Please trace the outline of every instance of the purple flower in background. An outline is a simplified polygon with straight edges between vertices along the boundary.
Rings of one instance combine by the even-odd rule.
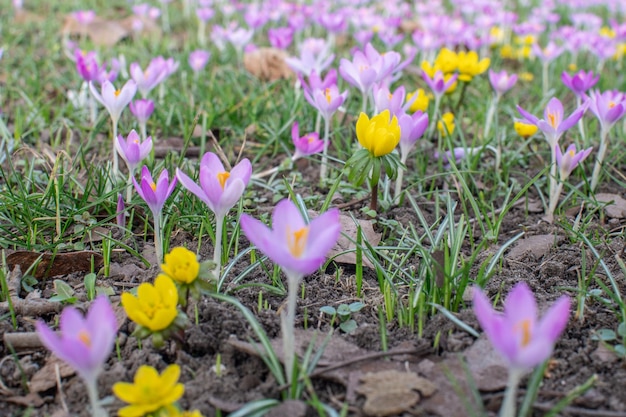
[[[291,133],[293,142],[295,147],[295,152],[292,158],[294,161],[299,158],[322,152],[325,146],[325,141],[320,139],[317,132],[308,133],[301,137],[299,135],[299,126],[298,122],[294,122]]]
[[[343,32],[347,29],[348,22],[344,13],[334,11],[332,12],[322,12],[317,19],[319,24],[323,27],[328,31],[335,34]]]
[[[292,44],[294,32],[292,28],[288,27],[280,27],[278,28],[270,28],[268,31],[268,37],[270,45],[275,48],[280,49],[286,49]]]
[[[470,148],[459,147],[455,147],[452,151],[447,151],[441,154],[437,151],[433,155],[435,159],[441,160],[443,164],[443,167],[447,169],[451,167],[451,160],[454,158],[455,164],[459,164],[463,159],[474,154],[478,153],[481,149],[480,147]]]
[[[40,319],[35,325],[38,335],[43,345],[61,359],[70,365],[84,379],[87,384],[94,384],[113,348],[118,327],[116,316],[106,296],[99,296],[92,303],[85,318],[75,307],[65,307],[61,314],[59,324],[60,334],[53,331]]]
[[[541,48],[536,42],[532,46],[532,50],[535,56],[545,63],[548,63],[559,57],[563,52],[564,48],[556,45],[554,42],[550,41],[545,48]]]
[[[318,110],[327,123],[333,114],[344,102],[348,94],[347,90],[340,94],[336,85],[333,85],[327,88],[311,90],[310,92],[305,90],[304,95],[307,101]]]
[[[352,62],[344,58],[340,62],[339,71],[342,77],[351,85],[358,88],[362,94],[366,94],[371,90],[374,83],[381,81],[391,74],[400,61],[401,58],[399,53],[393,51],[382,54],[375,50],[372,45],[368,43],[363,51],[355,51]]]
[[[207,152],[203,157],[200,163],[199,174],[199,185],[195,183],[192,179],[179,169],[176,170],[176,175],[182,186],[197,197],[206,204],[216,217],[222,219],[241,197],[250,179],[252,171],[251,162],[247,159],[243,159],[228,172],[224,167],[219,158],[213,153]]]
[[[330,52],[330,46],[324,39],[312,38],[308,38],[304,40],[300,46],[300,56],[287,58],[285,61],[293,70],[305,76],[309,76],[314,71],[320,75],[334,60],[335,55]]]
[[[422,71],[422,77],[423,79],[431,89],[436,98],[441,98],[446,91],[455,83],[458,77],[456,73],[450,76],[449,76],[447,80],[442,71],[437,70],[432,79],[426,72]]]
[[[144,99],[146,98],[149,92],[168,76],[164,61],[162,57],[151,59],[151,61],[144,71],[136,61],[130,64],[130,75],[137,85],[137,88]]]
[[[74,51],[74,56],[76,63],[76,67],[77,71],[82,78],[87,82],[94,81],[99,81],[99,76],[101,69],[98,63],[97,58],[96,52],[90,51],[86,53],[77,48]]]
[[[404,86],[400,86],[392,94],[387,86],[382,85],[378,87],[374,87],[374,99],[375,109],[374,113],[379,113],[385,110],[389,110],[392,115],[400,116],[402,114],[406,112],[417,98],[417,95],[413,95],[410,100],[405,103],[406,92]]]
[[[196,9],[196,12],[197,18],[203,22],[207,22],[208,21],[213,17],[215,13],[213,8],[209,7],[201,7]]]
[[[400,115],[398,119],[401,135],[399,144],[400,148],[401,160],[405,163],[409,153],[415,145],[416,141],[421,137],[422,137],[428,126],[429,120],[428,114],[417,111],[411,115],[405,113]]]
[[[312,71],[308,77],[308,83],[300,76],[299,78],[305,92],[311,93],[312,91],[317,90],[323,90],[337,84],[337,72],[334,68],[329,70],[325,77],[321,78],[316,71]]]
[[[555,149],[556,153],[556,162],[559,169],[560,177],[560,181],[565,181],[580,162],[587,158],[592,151],[593,146],[579,152],[576,151],[576,145],[571,144],[563,155],[558,144]]]
[[[188,61],[189,65],[192,69],[196,73],[202,70],[207,64],[209,60],[211,55],[209,51],[201,50],[195,50],[189,54]]]
[[[624,116],[626,109],[626,96],[622,93],[618,91],[610,90],[601,93],[596,90],[591,92],[587,101],[590,109],[598,119],[604,132],[608,132],[617,121]]]
[[[131,102],[129,106],[131,112],[137,119],[140,124],[145,124],[154,111],[154,101],[147,99],[138,99]]]
[[[585,72],[584,70],[580,70],[580,71],[573,75],[569,75],[565,70],[561,75],[561,79],[564,85],[569,89],[575,93],[577,97],[582,98],[585,92],[594,86],[599,80],[599,75],[595,77],[592,71]]]
[[[533,293],[524,282],[520,282],[509,293],[504,303],[504,314],[499,314],[493,309],[490,301],[477,286],[473,290],[473,306],[474,312],[480,324],[491,343],[513,369],[530,369],[543,362],[551,356],[554,346],[567,324],[569,317],[570,299],[566,296],[560,297],[548,310],[540,320],[538,316],[537,306]]]
[[[489,70],[489,79],[492,87],[496,93],[497,96],[501,96],[513,87],[516,83],[518,78],[516,74],[509,75],[505,70],[498,72],[492,71],[494,70]]]
[[[248,239],[275,263],[283,268],[289,274],[301,276],[310,274],[317,270],[324,262],[329,251],[337,242],[341,228],[338,209],[332,209],[320,215],[307,224],[295,204],[288,200],[283,200],[276,205],[273,212],[271,229],[261,222],[246,214],[242,214],[240,221],[241,227]]]
[[[88,25],[93,22],[94,18],[95,20],[96,15],[95,11],[91,10],[77,10],[79,11],[72,12],[72,15],[77,22],[82,25]]]
[[[126,163],[128,167],[130,175],[133,175],[134,171],[141,161],[147,157],[152,149],[152,140],[150,136],[142,142],[135,130],[132,129],[125,140],[122,135],[118,135],[117,139],[114,143],[117,151],[122,158]]]
[[[141,178],[139,183],[133,178],[132,180],[136,190],[140,196],[146,203],[153,214],[156,223],[156,218],[160,216],[166,201],[173,191],[177,182],[175,177],[170,183],[167,169],[163,169],[156,182],[154,180],[147,166],[144,165],[141,172]]]
[[[254,29],[246,29],[241,27],[239,28],[233,28],[228,30],[225,35],[227,40],[234,46],[237,51],[242,51],[245,46],[250,42],[254,34]]]
[[[544,134],[546,139],[552,148],[554,147],[563,133],[576,124],[582,117],[586,109],[586,105],[582,105],[577,109],[568,117],[564,119],[564,110],[561,101],[553,96],[548,103],[544,111],[544,119],[539,119],[535,116],[529,113],[518,105],[517,107],[518,111],[523,117],[526,123],[532,124],[538,127]]]
[[[116,89],[107,79],[102,83],[101,92],[100,94],[94,86],[93,82],[89,83],[90,90],[95,98],[107,109],[114,124],[116,125],[123,111],[133,98],[137,90],[137,86],[133,80],[128,80],[120,90]]]

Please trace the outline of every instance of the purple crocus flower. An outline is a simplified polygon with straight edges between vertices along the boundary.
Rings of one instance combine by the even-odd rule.
[[[145,124],[154,111],[154,101],[147,99],[138,99],[131,102],[129,106],[131,113],[136,117],[140,124]]]
[[[293,142],[295,147],[295,152],[292,158],[294,160],[307,156],[322,152],[325,146],[325,141],[320,139],[317,132],[308,133],[301,137],[299,135],[299,126],[298,122],[294,122],[291,133]]]
[[[400,116],[402,114],[406,112],[417,98],[417,95],[413,95],[411,99],[405,103],[406,92],[404,86],[400,86],[392,94],[386,85],[382,85],[374,88],[374,95],[375,113],[379,113],[385,110],[389,110],[392,115]]]
[[[196,73],[202,70],[206,66],[211,55],[209,51],[203,50],[195,50],[189,54],[188,61],[189,65],[192,69]]]
[[[405,163],[409,153],[415,145],[416,141],[422,136],[428,127],[429,119],[428,114],[417,111],[411,115],[405,113],[400,115],[398,119],[401,135],[399,144],[400,148],[401,160]]]
[[[580,98],[584,97],[585,92],[594,86],[599,80],[599,75],[595,77],[592,71],[584,72],[586,71],[582,70],[573,75],[569,75],[565,70],[561,75],[561,79],[563,83],[566,87],[572,91]]]
[[[294,32],[292,28],[288,27],[280,27],[278,28],[270,28],[268,31],[268,37],[270,45],[275,48],[280,49],[286,49],[292,44]]]
[[[61,314],[59,324],[60,334],[56,333],[47,326],[43,321],[39,320],[35,325],[39,337],[44,346],[76,370],[86,383],[95,385],[99,373],[112,351],[118,327],[116,316],[106,296],[99,296],[92,303],[85,318],[75,307],[65,307]]]
[[[301,75],[305,76],[309,76],[313,71],[320,75],[334,60],[335,55],[330,53],[330,46],[324,39],[308,38],[301,43],[300,50],[300,58],[292,57],[285,59],[288,66]]]
[[[544,134],[546,139],[552,148],[554,147],[563,133],[576,124],[582,117],[586,109],[585,103],[577,109],[568,117],[564,119],[564,110],[561,101],[553,96],[548,103],[544,111],[544,119],[540,119],[528,112],[518,105],[517,107],[518,111],[523,117],[526,123],[532,124],[538,127]]]
[[[310,94],[315,90],[323,90],[337,84],[337,72],[334,68],[329,70],[325,77],[320,77],[316,71],[312,71],[308,77],[308,83],[301,75],[299,78],[304,90]]]
[[[134,96],[137,90],[137,86],[133,80],[128,80],[120,90],[116,89],[112,83],[106,80],[102,84],[101,93],[98,92],[92,82],[89,83],[90,90],[96,99],[107,109],[115,126],[120,118],[122,112],[130,102]]]
[[[272,217],[272,228],[246,214],[242,214],[240,221],[241,227],[248,239],[275,263],[283,268],[288,274],[300,276],[311,274],[319,268],[324,262],[327,254],[336,243],[340,233],[339,209],[332,209],[322,214],[307,224],[295,204],[289,200],[283,200],[276,205]]]
[[[344,102],[348,94],[347,90],[340,94],[336,85],[333,85],[323,90],[321,89],[316,89],[309,92],[305,91],[304,95],[307,101],[318,110],[327,123],[333,114]]]
[[[560,181],[565,181],[577,166],[581,162],[589,156],[593,149],[593,146],[579,152],[577,152],[575,144],[571,144],[566,150],[565,154],[562,153],[560,147],[557,145],[555,149],[556,155],[556,162],[559,169],[560,177]]]
[[[211,152],[207,152],[203,157],[200,163],[199,174],[199,181],[200,185],[196,184],[192,179],[179,169],[176,172],[176,176],[184,188],[193,194],[206,204],[209,208],[217,217],[222,219],[241,197],[250,179],[252,171],[251,162],[247,159],[243,159],[228,172],[225,168],[217,155]]]
[[[428,85],[431,89],[436,98],[440,99],[443,95],[456,81],[458,77],[456,73],[450,76],[446,82],[443,72],[438,70],[432,79],[426,72],[422,71],[422,78]]]
[[[167,74],[164,60],[155,58],[148,65],[144,71],[139,64],[136,62],[131,63],[130,68],[130,75],[137,85],[137,88],[143,98],[147,97],[148,93],[167,77]]]
[[[146,203],[153,214],[155,218],[159,217],[163,209],[165,202],[175,188],[177,181],[175,176],[170,183],[167,169],[163,169],[156,182],[154,180],[147,166],[143,165],[141,173],[141,178],[139,183],[133,178],[132,180],[136,190],[140,196]]]
[[[532,46],[532,50],[535,56],[545,64],[550,62],[557,58],[564,52],[564,48],[556,45],[554,42],[550,41],[545,48],[541,48],[536,42]]]
[[[196,9],[196,14],[197,18],[203,22],[207,22],[208,21],[213,17],[215,13],[213,8],[209,7],[200,7]]]
[[[504,303],[504,314],[499,314],[493,309],[490,301],[479,288],[475,287],[473,293],[473,309],[480,324],[493,346],[508,363],[512,369],[524,370],[532,368],[549,358],[557,340],[566,327],[569,317],[570,301],[567,296],[560,297],[550,308],[540,320],[537,316],[537,306],[534,296],[526,283],[520,282],[509,293]]]
[[[489,79],[492,87],[496,93],[497,96],[501,96],[513,87],[516,83],[518,78],[516,74],[509,75],[505,70],[498,72],[492,71],[494,70],[489,70]]]
[[[339,71],[342,77],[351,85],[358,88],[362,94],[369,93],[374,83],[381,81],[391,74],[395,68],[399,63],[401,58],[399,53],[393,51],[382,54],[378,53],[371,44],[367,43],[365,47],[364,51],[355,51],[352,62],[344,58],[340,62]]]
[[[624,94],[618,91],[607,90],[601,93],[595,90],[590,93],[588,101],[590,109],[598,119],[601,125],[601,129],[607,133],[617,121],[624,116],[626,109],[626,98]]]
[[[135,130],[132,129],[125,140],[122,135],[118,135],[117,139],[114,143],[117,151],[122,158],[126,163],[128,167],[130,175],[132,175],[139,163],[149,155],[152,148],[152,140],[151,136],[142,142],[139,136]]]
[[[98,79],[101,68],[97,61],[97,56],[95,52],[91,51],[86,53],[77,48],[74,52],[74,55],[76,63],[76,67],[77,71],[82,78],[87,82],[99,80]]]

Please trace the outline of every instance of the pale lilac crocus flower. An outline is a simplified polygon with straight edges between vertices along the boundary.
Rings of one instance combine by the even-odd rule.
[[[516,83],[518,78],[516,74],[509,75],[505,70],[498,72],[489,69],[489,77],[490,83],[495,93],[494,97],[488,109],[485,124],[484,133],[484,137],[488,137],[493,119],[497,109],[498,104],[503,94],[510,90]]]
[[[136,93],[137,87],[133,80],[128,80],[121,89],[116,89],[113,84],[105,80],[102,84],[100,94],[94,86],[93,81],[89,83],[90,90],[93,95],[107,110],[111,118],[113,127],[112,138],[114,142],[117,137],[118,122],[125,107],[126,108]],[[116,176],[119,172],[119,165],[117,153],[113,150],[113,170]]]
[[[115,144],[115,148],[119,154],[126,163],[129,173],[127,185],[127,193],[126,197],[128,202],[131,202],[132,182],[136,167],[150,154],[153,145],[151,136],[142,141],[135,130],[132,129],[125,140],[122,135],[119,135],[114,143]]]
[[[292,138],[295,148],[295,152],[291,160],[294,161],[300,158],[322,152],[325,146],[325,142],[319,138],[319,134],[316,132],[308,133],[303,136],[300,136],[299,131],[299,126],[298,122],[294,122],[291,132]]]
[[[197,36],[199,45],[203,47],[206,45],[206,23],[213,17],[215,13],[213,8],[209,7],[200,7],[196,9],[196,15],[198,19],[198,31]]]
[[[334,60],[335,55],[331,53],[329,44],[324,39],[310,38],[304,40],[300,46],[300,56],[287,58],[285,61],[289,67],[301,75],[309,77],[313,71],[320,75]]]
[[[549,80],[549,71],[548,71],[550,63],[557,58],[564,52],[564,48],[556,45],[553,41],[550,41],[545,48],[541,48],[536,42],[532,46],[532,50],[534,54],[542,63],[542,73],[543,91],[544,97],[548,94]]]
[[[608,138],[610,130],[617,121],[623,117],[626,112],[626,96],[621,92],[609,90],[601,93],[597,90],[591,92],[587,101],[589,108],[599,120],[600,126],[600,145],[595,163],[590,186],[593,192],[597,186],[600,178],[601,167],[608,147]]]
[[[594,77],[594,73],[591,71],[586,72],[582,70],[571,76],[565,71],[561,74],[561,79],[564,85],[576,95],[576,103],[579,108],[586,97],[585,93],[599,81],[599,75]],[[585,133],[583,119],[581,118],[578,123],[579,130],[584,141],[586,136]]]
[[[379,86],[375,86],[373,95],[374,99],[375,110],[374,113],[377,114],[385,110],[389,110],[392,115],[400,116],[401,114],[406,113],[418,96],[414,94],[409,101],[405,102],[406,93],[404,86],[399,86],[392,94],[388,87],[382,84]]]
[[[277,28],[270,28],[268,31],[268,39],[271,46],[278,49],[286,49],[292,44],[294,32],[292,28],[288,27],[279,27]]]
[[[243,159],[229,171],[225,169],[218,156],[211,152],[207,152],[201,160],[199,170],[199,185],[178,168],[175,173],[182,186],[201,200],[215,215],[216,229],[213,260],[216,265],[216,274],[218,277],[220,272],[221,252],[222,247],[221,240],[224,220],[230,209],[238,202],[249,182],[252,172],[252,167],[249,159]]]
[[[522,282],[515,285],[506,298],[504,304],[504,314],[497,313],[493,308],[491,302],[478,286],[473,288],[473,310],[481,326],[494,348],[505,360],[509,365],[509,379],[505,396],[500,413],[501,416],[514,416],[517,387],[522,376],[527,370],[531,369],[545,361],[551,356],[556,342],[566,327],[569,318],[570,302],[568,296],[561,296],[546,312],[540,320],[538,316],[538,308],[533,294],[526,283]]]
[[[211,55],[209,51],[203,50],[195,50],[190,53],[188,59],[189,66],[191,67],[194,72],[194,75],[197,75],[201,70],[205,68],[209,60]]]
[[[135,116],[138,121],[140,128],[141,136],[142,140],[146,140],[147,136],[146,126],[148,120],[154,111],[154,101],[147,99],[138,99],[131,102],[129,106],[131,113]]]
[[[562,153],[559,145],[557,144],[555,149],[556,157],[556,163],[559,174],[559,182],[555,190],[550,190],[552,191],[549,197],[549,204],[546,217],[550,221],[552,220],[554,212],[558,204],[559,199],[564,183],[573,171],[583,160],[587,158],[592,151],[593,146],[579,152],[576,151],[576,146],[573,144],[569,145],[564,154]]]
[[[324,262],[328,253],[337,242],[341,229],[338,209],[331,209],[311,221],[307,224],[297,206],[289,200],[283,200],[276,205],[272,215],[272,228],[246,214],[242,214],[240,221],[241,228],[248,239],[253,244],[272,261],[281,267],[287,277],[288,285],[287,313],[281,315],[281,324],[287,381],[291,383],[295,362],[294,328],[296,304],[301,281],[303,277],[316,271]]]
[[[177,181],[175,176],[170,183],[167,169],[163,169],[156,182],[154,180],[147,166],[144,165],[141,172],[141,178],[139,183],[133,178],[132,180],[136,190],[140,196],[147,204],[153,216],[154,226],[154,240],[157,262],[163,263],[163,252],[161,230],[161,215],[166,201],[173,191],[176,185]]]
[[[437,70],[432,78],[424,71],[422,71],[422,78],[427,84],[429,86],[435,97],[435,104],[432,118],[437,119],[441,102],[441,99],[445,93],[456,81],[458,77],[456,73],[450,76],[447,81],[446,81],[443,71]],[[432,123],[427,136],[432,136],[433,130],[436,124]]]
[[[75,307],[65,307],[61,314],[59,322],[60,333],[56,333],[40,320],[35,324],[37,333],[43,345],[58,357],[71,366],[81,377],[86,385],[92,409],[92,415],[101,417],[108,415],[100,404],[97,388],[97,379],[114,346],[118,325],[115,314],[106,296],[101,295],[94,300],[85,318]]]
[[[131,63],[130,68],[130,75],[137,85],[137,88],[143,98],[147,97],[148,93],[167,77],[167,73],[162,59],[158,59],[154,58],[144,70],[142,69],[139,63],[135,62]]]
[[[417,111],[411,115],[403,113],[398,116],[398,123],[400,127],[400,140],[399,144],[400,152],[400,159],[403,165],[405,165],[409,154],[415,145],[418,139],[423,136],[428,126],[429,121],[428,114]],[[402,190],[403,176],[405,170],[404,168],[400,168],[397,176],[395,188],[394,201],[398,202]]]
[[[79,10],[71,13],[74,18],[79,24],[84,25],[88,25],[93,22],[94,18],[95,20],[96,15],[95,11],[91,10]]]

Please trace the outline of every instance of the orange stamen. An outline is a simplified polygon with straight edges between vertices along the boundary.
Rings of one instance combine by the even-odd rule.
[[[217,178],[223,190],[226,182],[229,177],[230,177],[230,173],[225,171],[217,174]]]
[[[328,103],[329,105],[331,102],[332,98],[330,93],[330,89],[328,88],[326,88],[325,91],[325,96]]]
[[[515,329],[515,330],[520,331],[521,331],[522,335],[521,346],[525,347],[530,343],[531,339],[531,323],[529,319],[524,319],[516,324]]]
[[[118,97],[120,95],[121,91],[122,90],[117,89],[119,90],[116,90],[114,93],[115,97]]]
[[[78,335],[78,338],[85,346],[90,347],[91,347],[91,339],[88,332],[84,330],[81,330]]]
[[[156,182],[151,182],[150,185],[151,189],[156,192],[157,187],[155,183]]]
[[[294,257],[299,258],[303,255],[306,247],[306,241],[308,236],[309,230],[308,226],[304,227],[293,232],[291,232],[289,226],[287,229],[287,242],[288,248],[290,252]]]
[[[548,115],[548,121],[551,126],[556,129],[557,128],[556,123],[557,125],[556,117],[554,114],[550,113]]]

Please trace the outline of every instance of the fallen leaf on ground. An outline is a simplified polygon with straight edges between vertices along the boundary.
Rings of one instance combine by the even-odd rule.
[[[348,264],[352,265],[356,265],[356,243],[358,226],[361,226],[362,241],[367,242],[374,247],[378,245],[381,239],[381,235],[375,232],[371,220],[356,220],[349,216],[345,215],[340,215],[341,230],[342,232],[337,243],[330,251],[329,258],[333,258],[335,262]],[[362,256],[363,265],[373,269],[374,266],[364,253]],[[344,253],[346,250],[351,252]],[[363,248],[366,245],[362,244]]]
[[[285,416],[294,417],[305,417],[307,409],[306,403],[298,400],[287,400],[282,402],[278,405],[270,409],[265,415],[267,417],[281,417]]]
[[[24,396],[15,396],[4,398],[3,401],[15,404],[26,407],[33,407],[37,408],[42,406],[44,403],[44,399],[36,393],[32,392]]]
[[[120,22],[113,20],[107,20],[96,16],[93,21],[88,24],[80,24],[72,14],[67,14],[61,32],[67,36],[71,35],[88,36],[93,43],[98,46],[113,46],[121,40],[131,34]]]
[[[37,279],[62,275],[66,275],[78,272],[90,272],[93,266],[97,271],[103,264],[103,258],[101,254],[93,251],[83,251],[64,253],[51,254],[26,251],[19,251],[9,254],[6,260],[10,270],[19,265],[23,273],[27,271],[36,261],[40,259],[36,269],[31,274]]]
[[[605,211],[607,216],[613,218],[621,219],[626,217],[626,200],[619,195],[615,194],[607,193],[599,193],[595,195],[597,201],[603,203],[610,203],[605,206]]]
[[[293,76],[293,72],[290,67],[286,64],[285,60],[288,56],[284,51],[273,48],[260,48],[244,55],[244,66],[246,70],[259,79],[265,81],[273,81],[284,78],[289,78]]]
[[[59,372],[61,378],[67,377],[75,374],[75,370],[64,362],[52,354],[46,362],[46,364],[38,371],[35,374],[32,378],[29,384],[30,390],[33,392],[42,392],[47,390],[56,386],[56,367],[58,364]]]
[[[520,260],[526,253],[530,252],[534,257],[538,259],[544,256],[557,241],[557,237],[552,234],[547,234],[543,235],[537,235],[531,236],[518,240],[514,247],[508,252],[507,258],[514,260]]]

